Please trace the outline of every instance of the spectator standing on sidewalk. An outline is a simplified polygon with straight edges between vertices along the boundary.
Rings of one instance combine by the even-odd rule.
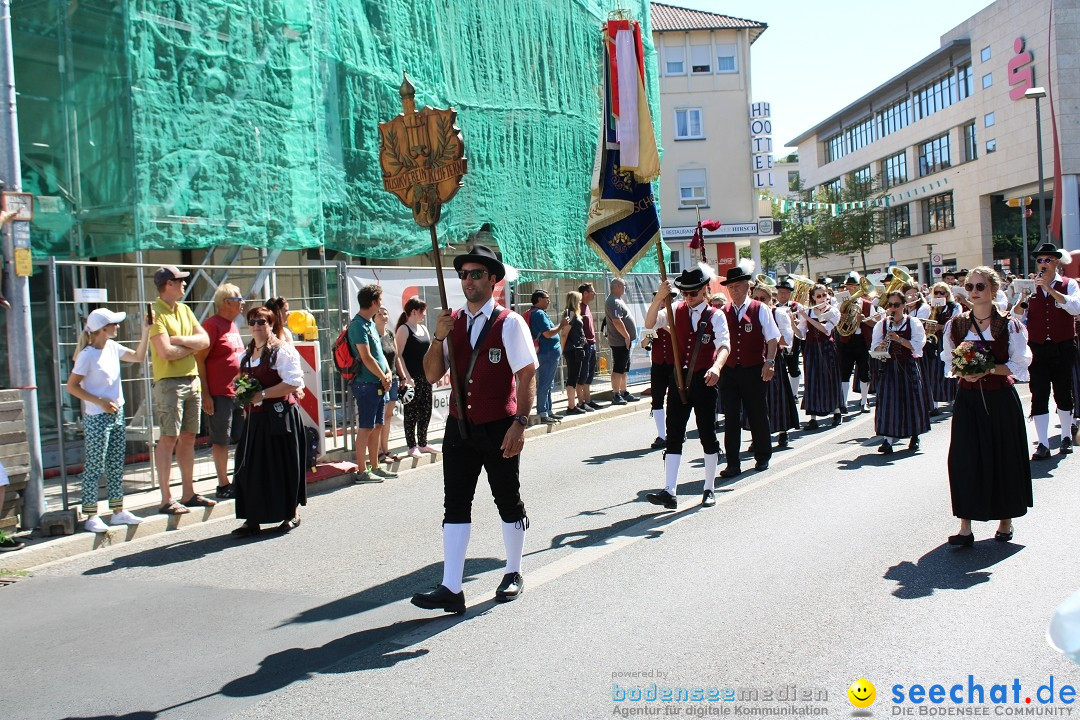
[[[393,378],[388,362],[383,351],[383,344],[374,319],[381,308],[382,288],[374,283],[362,287],[358,293],[359,310],[350,323],[348,330],[348,341],[353,344],[356,356],[361,362],[361,367],[352,383],[352,390],[357,401],[358,415],[358,428],[356,446],[357,482],[380,482],[398,477],[396,473],[384,470],[379,465],[379,449],[386,402]]]
[[[583,365],[587,370],[587,375],[583,376],[582,381],[577,387],[578,396],[580,401],[579,406],[588,411],[598,410],[603,407],[591,398],[591,385],[595,378],[597,363],[597,353],[596,332],[593,314],[590,306],[596,295],[593,285],[589,283],[585,283],[577,287],[582,296],[581,309],[581,316],[586,345],[586,357]]]
[[[558,369],[560,358],[562,354],[559,335],[569,322],[565,316],[559,325],[555,325],[547,314],[547,310],[550,304],[550,296],[544,290],[535,290],[531,296],[532,308],[528,319],[530,332],[536,344],[539,366],[537,373],[537,413],[542,423],[552,424],[560,421],[553,413],[551,394],[555,375]],[[568,386],[574,383],[568,375],[567,382]]]
[[[230,440],[239,438],[242,432],[244,420],[242,413],[236,402],[236,394],[233,382],[239,373],[244,344],[234,320],[244,312],[244,300],[239,287],[225,282],[216,289],[213,299],[216,313],[203,321],[202,325],[209,339],[210,346],[196,355],[204,401],[202,410],[209,418],[211,452],[217,476],[216,498],[227,499],[232,497],[232,488],[228,474],[228,460]]]
[[[566,297],[566,313],[560,326],[562,341],[565,350],[566,364],[566,386],[568,406],[566,415],[586,414],[585,405],[577,388],[587,385],[588,368],[585,364],[587,351],[580,311],[581,294],[572,290]]]
[[[152,361],[154,419],[161,432],[155,451],[155,461],[162,502],[159,513],[177,516],[189,512],[188,507],[211,507],[217,503],[195,493],[193,481],[194,444],[201,420],[201,386],[195,354],[209,347],[209,338],[191,310],[181,300],[185,295],[188,273],[173,266],[162,266],[153,274],[158,297],[153,304],[154,323],[149,333]],[[170,480],[174,450],[182,482],[181,503],[172,500]]]
[[[633,342],[636,338],[636,326],[629,307],[622,299],[625,293],[626,283],[620,278],[614,278],[611,283],[611,290],[605,304],[606,334],[612,353],[612,370],[611,374],[612,404],[621,405],[640,400],[627,392],[627,375],[630,365],[630,354]]]
[[[152,316],[148,316],[142,327],[141,337],[137,350],[133,351],[114,341],[121,323],[127,314],[100,308],[90,313],[75,352],[73,369],[67,381],[66,391],[83,402],[85,453],[85,465],[82,480],[82,509],[87,518],[83,526],[89,532],[106,532],[108,528],[98,516],[98,490],[101,477],[105,475],[112,526],[141,524],[141,519],[123,509],[123,471],[126,446],[123,392],[121,382],[120,362],[141,363],[145,359]]]
[[[395,338],[398,355],[402,358],[406,383],[414,388],[414,398],[404,406],[404,427],[409,457],[419,457],[424,453],[437,453],[436,449],[428,444],[427,436],[432,410],[432,383],[428,382],[423,370],[423,358],[432,342],[430,333],[424,324],[427,304],[416,295],[406,302],[398,321]]]
[[[398,455],[389,453],[389,441],[390,427],[394,411],[399,398],[399,393],[404,387],[405,374],[402,365],[402,361],[397,352],[394,334],[388,329],[389,319],[389,311],[384,307],[380,307],[374,318],[384,354],[393,376],[390,388],[388,392],[380,435],[380,443],[379,462],[390,461],[395,462],[401,459]]]

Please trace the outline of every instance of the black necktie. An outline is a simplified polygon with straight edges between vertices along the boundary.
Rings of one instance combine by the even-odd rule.
[[[469,339],[470,346],[473,346],[472,333],[473,329],[476,319],[481,316],[479,315],[475,316],[470,316],[468,321],[467,332]]]

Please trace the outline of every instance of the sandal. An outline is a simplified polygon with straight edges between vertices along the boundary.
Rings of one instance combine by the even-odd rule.
[[[188,508],[174,500],[173,500],[159,508],[158,513],[160,514],[173,515],[179,515],[186,514],[190,512]]]
[[[259,525],[251,525],[246,523],[230,532],[231,534],[240,537],[245,537],[258,534],[262,531]]]
[[[294,529],[300,525],[301,521],[299,517],[294,517],[293,519],[285,521],[279,525],[277,529],[281,532],[287,532]]]
[[[210,500],[198,494],[194,494],[190,499],[181,501],[181,504],[188,507],[212,507],[216,505],[216,501]]]

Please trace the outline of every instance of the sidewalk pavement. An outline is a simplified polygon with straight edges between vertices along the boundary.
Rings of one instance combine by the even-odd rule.
[[[140,525],[111,527],[106,533],[83,532],[81,518],[73,535],[45,536],[40,530],[20,533],[16,536],[27,545],[22,550],[0,554],[0,581],[6,571],[24,571],[117,543],[129,542],[168,531],[179,531],[215,520],[222,520],[234,517],[233,500],[219,500],[215,506],[208,508],[191,508],[191,512],[181,515],[162,515],[157,513],[161,503],[159,490],[155,488],[125,494],[125,510],[144,519]],[[314,473],[307,474],[307,496],[326,493],[354,484],[356,468],[353,452],[342,449],[328,451]],[[605,405],[599,410],[591,413],[565,417],[560,424],[539,424],[534,414],[533,423],[526,431],[526,436],[534,436],[568,429],[631,413],[647,411],[650,407],[649,396],[640,395],[640,401],[621,405],[610,405],[610,391],[593,394],[593,399]],[[385,464],[397,473],[406,473],[422,466],[439,462],[442,454],[425,454],[418,458],[407,457],[401,447],[402,460]],[[213,499],[217,482],[215,477],[195,481],[195,492]],[[564,399],[552,407],[557,412],[565,412],[566,405]],[[179,483],[173,483],[173,497],[179,499]],[[78,504],[73,501],[71,507],[78,514]]]

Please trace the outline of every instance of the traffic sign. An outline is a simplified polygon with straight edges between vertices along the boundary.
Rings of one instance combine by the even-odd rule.
[[[1017,197],[1015,198],[1010,198],[1006,200],[1007,206],[1015,208],[1020,207],[1021,203],[1025,206],[1031,205],[1032,201],[1032,196],[1026,196],[1022,198]]]
[[[943,255],[940,253],[933,253],[931,256],[931,261],[932,265],[938,266],[942,264],[943,260]]]
[[[940,266],[934,266],[932,269],[932,273],[933,277],[938,278],[942,277],[943,273],[943,268]]]

